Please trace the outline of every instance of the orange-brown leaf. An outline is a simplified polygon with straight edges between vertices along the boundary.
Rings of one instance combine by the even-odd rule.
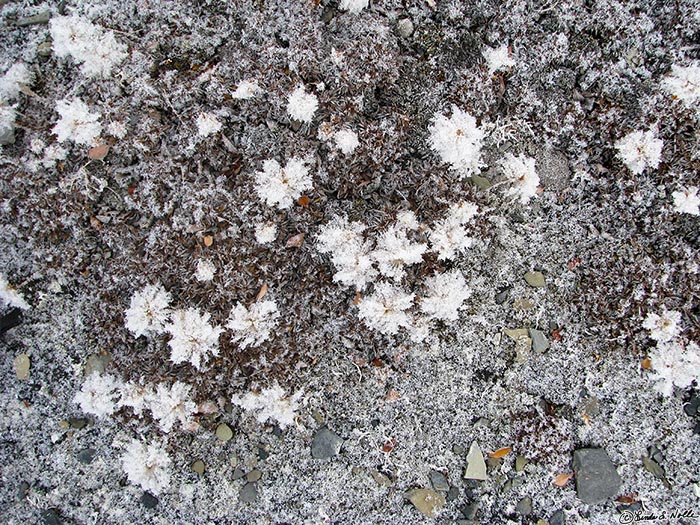
[[[633,504],[637,502],[636,495],[624,495],[617,498],[616,501],[620,503],[627,504]]]
[[[499,459],[504,457],[507,455],[511,452],[512,452],[512,448],[510,447],[503,447],[489,454],[490,457],[495,459]]]
[[[256,302],[261,300],[266,294],[268,290],[268,286],[265,282],[261,287],[257,295],[255,300]]]
[[[390,389],[387,393],[385,397],[385,401],[388,402],[394,402],[398,400],[400,396],[400,395],[398,391],[394,389]]]
[[[641,361],[641,368],[647,370],[651,368],[651,362],[650,358],[647,357]]]
[[[573,476],[573,473],[563,473],[561,474],[560,474],[555,477],[553,482],[555,486],[561,487],[565,486]]]
[[[357,291],[354,299],[353,302],[354,305],[358,305],[361,299],[361,293],[358,291]]]
[[[305,207],[309,205],[310,203],[310,199],[308,196],[304,195],[303,195],[297,200],[297,204],[303,207]]]
[[[203,243],[205,247],[211,247],[213,243],[213,239],[214,240],[212,235],[205,235],[203,239]]]
[[[110,146],[106,144],[101,144],[103,145],[96,146],[92,148],[88,151],[88,158],[95,160],[103,160],[109,152]]]

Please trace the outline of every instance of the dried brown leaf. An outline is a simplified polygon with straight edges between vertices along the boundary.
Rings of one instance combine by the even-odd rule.
[[[96,146],[92,148],[88,151],[88,158],[95,160],[103,160],[109,152],[110,146],[106,144],[101,144],[103,145]]]
[[[304,240],[305,234],[303,233],[299,233],[288,238],[286,245],[286,247],[298,247],[302,245]]]

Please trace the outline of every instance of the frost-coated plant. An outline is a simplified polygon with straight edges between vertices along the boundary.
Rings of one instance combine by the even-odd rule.
[[[247,309],[243,304],[238,303],[231,312],[229,320],[226,326],[232,331],[232,340],[238,343],[241,348],[246,348],[250,346],[257,346],[270,339],[271,339],[273,332],[279,322],[279,312],[276,304],[273,300],[257,301]]]
[[[673,392],[673,386],[683,389],[690,387],[694,380],[700,384],[700,347],[692,342],[684,348],[678,340],[661,342],[652,349],[649,354],[654,374],[651,379],[655,381],[654,388],[665,396],[670,396]]]
[[[470,114],[453,105],[452,114],[449,118],[441,114],[434,116],[434,123],[429,129],[431,146],[440,156],[442,162],[449,164],[451,168],[458,173],[460,177],[466,177],[476,173],[481,166],[481,150],[485,132],[476,125],[476,119]]]
[[[171,460],[166,451],[161,445],[155,442],[148,444],[133,439],[126,448],[126,452],[122,458],[122,467],[128,478],[129,482],[155,495],[160,495],[162,491],[169,486],[171,477],[170,472]]]
[[[145,409],[149,408],[149,402],[152,398],[154,394],[153,388],[149,385],[143,385],[130,381],[125,383],[120,384],[118,388],[119,398],[117,403],[118,407],[130,407],[135,415],[140,417]]]
[[[171,314],[170,304],[172,299],[170,293],[165,290],[161,285],[149,285],[134,293],[130,301],[130,306],[125,312],[125,324],[127,329],[136,337],[153,335],[163,333]]]
[[[512,183],[512,187],[506,191],[506,195],[518,197],[522,204],[527,204],[532,197],[536,196],[540,180],[535,168],[535,159],[521,155],[515,156],[509,152],[502,161],[501,166],[506,179]]]
[[[280,209],[288,209],[304,192],[313,188],[313,180],[309,169],[303,159],[292,157],[283,168],[276,160],[271,159],[263,161],[263,170],[255,173],[255,188],[258,195],[268,206],[276,206]]]
[[[369,0],[341,0],[339,6],[341,10],[347,11],[352,14],[358,14],[369,5]]]
[[[219,132],[222,128],[222,123],[218,119],[216,114],[208,112],[203,112],[198,115],[196,123],[197,125],[197,132],[198,136],[204,138]]]
[[[200,259],[197,264],[197,267],[195,273],[195,278],[200,282],[207,282],[212,281],[216,272],[216,267],[213,262],[204,259]]]
[[[53,17],[49,24],[53,46],[53,50],[57,57],[61,58],[71,56],[76,63],[82,64],[81,71],[85,76],[108,78],[114,66],[120,63],[127,55],[127,47],[117,41],[112,31],[106,31],[101,27],[94,24],[82,16],[74,15]]]
[[[0,101],[9,101],[16,98],[21,90],[22,86],[27,86],[31,85],[33,78],[33,74],[24,63],[16,63],[10,67],[0,79]]]
[[[657,138],[654,130],[647,131],[635,131],[618,140],[615,145],[618,151],[618,155],[633,174],[638,175],[648,168],[655,169],[660,165],[663,141]]]
[[[206,363],[210,355],[219,356],[219,337],[224,328],[210,324],[211,315],[206,312],[202,313],[197,309],[189,308],[185,310],[177,310],[172,313],[170,323],[166,325],[165,330],[172,336],[168,344],[171,350],[170,359],[177,364],[189,361],[197,370],[201,370],[202,365]]]
[[[663,88],[675,98],[680,100],[685,104],[689,106],[700,100],[700,65],[694,62],[691,66],[685,67],[673,65],[671,73],[663,80],[662,84]]]
[[[429,232],[429,240],[433,251],[437,252],[439,260],[448,260],[453,259],[459,254],[473,245],[474,239],[469,236],[466,226],[478,213],[478,208],[473,203],[460,202],[449,207],[445,217],[432,226]]]
[[[65,100],[59,100],[56,104],[56,110],[59,114],[60,118],[52,130],[59,142],[70,140],[80,145],[85,145],[92,146],[101,133],[102,127],[99,121],[100,117],[100,113],[91,113],[88,106],[82,101],[76,98],[71,101]]]
[[[262,390],[258,393],[254,392],[249,392],[242,396],[233,396],[232,403],[248,411],[252,411],[257,412],[256,418],[259,423],[264,423],[268,421],[275,421],[283,429],[288,427],[294,425],[296,413],[299,408],[299,401],[303,395],[303,391],[299,391],[290,396],[287,396],[284,389],[277,384]]]
[[[680,333],[681,312],[673,310],[668,310],[663,306],[661,314],[649,313],[646,317],[642,325],[646,329],[650,332],[649,337],[658,342],[667,342],[676,339]]]
[[[483,53],[482,53],[486,61],[489,75],[491,75],[497,71],[515,66],[515,61],[512,57],[509,48],[507,44],[504,44],[496,48],[491,48],[487,46]]]
[[[421,312],[431,319],[447,321],[454,321],[458,319],[459,315],[459,310],[464,307],[464,302],[470,297],[471,293],[461,272],[457,270],[453,270],[445,273],[437,273],[427,280],[425,286],[426,290],[419,303]]]
[[[416,264],[422,262],[423,255],[427,250],[427,243],[411,242],[407,235],[408,230],[414,228],[407,228],[404,224],[398,223],[391,226],[385,231],[380,234],[377,240],[377,246],[371,254],[371,258],[377,262],[378,268],[381,274],[387,277],[395,280],[399,280],[405,276],[405,266]]]
[[[679,191],[674,191],[672,194],[674,209],[677,213],[686,213],[692,215],[700,215],[700,197],[698,194],[698,187],[694,186],[689,186],[680,189]]]
[[[79,405],[82,411],[100,417],[104,417],[113,414],[116,409],[116,397],[121,383],[111,375],[107,374],[100,374],[95,372],[88,375],[82,385],[81,389],[72,400]]]
[[[355,149],[359,146],[359,140],[357,135],[354,131],[347,129],[343,129],[336,132],[333,136],[337,148],[345,155],[351,155]]]
[[[13,287],[9,283],[5,275],[0,272],[0,306],[7,307],[15,307],[24,310],[29,310],[29,305],[21,294]]]
[[[263,222],[265,223],[260,223],[255,226],[255,238],[258,243],[264,245],[273,243],[275,241],[277,234],[277,224],[270,222]]]
[[[361,299],[358,304],[358,316],[369,327],[386,335],[396,335],[400,328],[409,328],[411,324],[411,317],[408,311],[413,305],[415,294],[406,292],[398,286],[387,283],[377,283],[372,294]]]
[[[161,430],[167,433],[171,431],[175,423],[180,422],[181,425],[186,428],[192,423],[192,415],[197,411],[197,405],[191,399],[191,386],[181,382],[177,381],[170,387],[164,384],[158,384],[154,392],[146,396],[147,406],[150,410],[154,419],[158,422]]]
[[[238,100],[246,100],[254,98],[258,94],[263,90],[258,86],[257,82],[249,80],[242,80],[237,86],[236,90],[231,94],[231,98]]]
[[[313,119],[314,114],[318,108],[318,99],[314,94],[308,93],[303,85],[299,85],[288,97],[287,111],[290,116],[295,120],[306,123],[310,123]]]

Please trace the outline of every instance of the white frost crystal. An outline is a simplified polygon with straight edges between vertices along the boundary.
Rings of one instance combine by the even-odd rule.
[[[158,384],[154,393],[146,397],[147,405],[151,412],[154,419],[158,421],[160,429],[166,433],[172,430],[174,424],[179,421],[183,428],[190,423],[192,414],[197,410],[197,404],[192,401],[190,396],[191,386],[181,382],[177,381],[169,388],[164,384]]]
[[[222,123],[218,119],[216,115],[212,113],[204,112],[199,114],[197,120],[198,136],[203,137],[207,137],[216,133],[222,129]]]
[[[535,159],[521,155],[515,156],[509,152],[502,162],[502,169],[507,180],[511,181],[514,185],[506,191],[506,195],[519,197],[521,203],[527,204],[531,198],[536,195],[540,180],[535,168]]]
[[[107,374],[91,373],[84,381],[80,391],[75,396],[73,401],[78,404],[83,412],[94,415],[98,417],[103,417],[113,414],[116,409],[116,405],[115,398],[117,394],[117,390],[120,386],[118,381],[112,376]]]
[[[507,45],[504,44],[496,48],[487,47],[483,53],[483,55],[487,62],[489,75],[490,75],[497,71],[514,66],[515,62],[511,55]]]
[[[233,331],[232,339],[238,342],[241,348],[246,348],[250,346],[257,346],[270,339],[275,328],[279,321],[279,311],[274,301],[267,300],[254,303],[249,309],[239,302],[232,311],[226,327]]]
[[[148,408],[148,403],[153,394],[152,388],[149,386],[145,386],[130,381],[126,383],[119,385],[118,392],[120,397],[117,404],[120,408],[126,406],[131,408],[136,416],[141,416],[145,408]]]
[[[109,77],[113,67],[122,61],[127,55],[125,45],[117,42],[112,31],[106,31],[101,27],[94,24],[84,17],[74,15],[53,17],[50,22],[50,31],[52,39],[54,52],[58,58],[62,58],[70,55],[78,63],[82,63],[81,72],[89,77]]]
[[[334,139],[337,147],[344,155],[350,155],[359,145],[359,141],[357,135],[353,130],[344,129],[339,131],[334,134]]]
[[[411,318],[407,311],[413,306],[414,294],[405,292],[401,288],[385,283],[378,283],[375,287],[373,294],[363,298],[358,302],[359,318],[365,322],[369,327],[387,335],[395,335],[401,327],[408,328],[411,324]]]
[[[159,495],[170,483],[170,474],[169,469],[171,460],[164,448],[154,442],[149,445],[133,439],[126,449],[126,453],[122,458],[122,467],[130,482],[155,495]]]
[[[650,337],[658,342],[667,342],[676,338],[680,333],[680,329],[679,324],[681,320],[681,313],[674,310],[667,310],[664,306],[660,315],[655,313],[649,313],[645,319],[642,326],[646,329],[650,331]]]
[[[149,336],[154,334],[158,334],[163,332],[171,312],[170,308],[171,296],[161,285],[149,285],[139,291],[135,292],[131,299],[130,306],[125,312],[125,323],[126,327],[135,337],[139,337],[143,335]]]
[[[125,125],[118,121],[111,121],[107,127],[107,132],[112,136],[116,138],[122,139],[126,137],[127,133],[127,129]]]
[[[651,379],[656,380],[655,389],[668,397],[672,394],[674,385],[682,389],[688,388],[693,381],[700,381],[700,349],[697,344],[691,343],[685,348],[677,341],[659,343],[649,354],[654,374]]]
[[[633,174],[640,174],[647,168],[656,169],[660,163],[663,144],[662,140],[657,138],[654,130],[649,130],[645,132],[641,131],[633,132],[618,140],[615,144],[619,156]]]
[[[435,275],[427,280],[426,285],[426,293],[421,299],[420,304],[420,308],[422,312],[432,319],[451,321],[457,320],[459,316],[459,310],[463,307],[464,301],[470,297],[471,293],[461,272],[457,270]]]
[[[404,266],[415,264],[422,262],[422,256],[427,250],[427,245],[423,243],[411,242],[408,238],[406,228],[399,224],[391,226],[379,236],[377,243],[377,247],[372,253],[372,258],[377,262],[379,270],[381,274],[395,280],[400,280],[405,274]]]
[[[694,186],[690,186],[681,189],[680,191],[676,191],[672,193],[674,204],[674,210],[679,213],[687,213],[693,215],[700,215],[700,197],[698,194],[698,187]]]
[[[283,388],[277,385],[271,387],[264,389],[259,393],[250,392],[242,396],[234,396],[231,401],[236,405],[246,410],[258,412],[256,418],[258,422],[264,423],[270,420],[276,421],[282,429],[294,424],[294,420],[299,406],[299,400],[303,394],[302,390],[290,396],[286,396]]]
[[[23,85],[27,86],[31,84],[34,76],[24,63],[16,63],[10,67],[0,79],[0,101],[7,101],[17,97]]]
[[[476,215],[478,210],[475,204],[461,202],[450,206],[445,218],[436,223],[429,232],[429,239],[433,251],[437,252],[439,260],[453,259],[460,253],[473,245],[474,239],[469,236],[465,225]]]
[[[313,93],[307,93],[303,85],[298,87],[289,95],[287,109],[288,114],[294,119],[301,122],[310,123],[318,107],[318,99]]]
[[[170,360],[177,364],[189,361],[197,370],[201,370],[201,366],[208,360],[210,354],[219,356],[219,337],[223,330],[220,326],[212,326],[209,322],[211,315],[207,313],[200,313],[198,309],[189,308],[185,310],[177,310],[173,312],[170,324],[166,325],[165,329],[172,337],[168,344],[171,350]]]
[[[0,273],[0,305],[5,306],[14,307],[26,310],[30,308],[28,304],[20,293],[16,289],[11,286],[4,275]]]
[[[59,114],[60,118],[52,130],[59,142],[63,142],[67,140],[71,140],[77,144],[90,146],[94,145],[95,140],[101,133],[102,127],[99,121],[100,117],[99,113],[90,113],[89,108],[86,104],[79,99],[75,99],[70,101],[64,99],[56,102],[56,110]]]
[[[236,90],[232,93],[231,97],[234,99],[243,100],[254,98],[262,90],[255,81],[243,80],[237,85]]]
[[[673,65],[671,73],[664,79],[662,85],[672,95],[687,105],[690,105],[700,100],[700,65],[695,63],[688,67],[684,67]]]
[[[196,279],[201,282],[207,282],[212,280],[216,272],[216,267],[210,260],[200,259],[198,262],[195,274]]]
[[[269,206],[276,206],[281,209],[289,208],[305,191],[313,188],[313,180],[304,161],[297,158],[291,158],[283,169],[276,160],[266,160],[263,164],[263,170],[255,173],[255,188],[258,195]]]
[[[332,253],[331,260],[336,270],[333,280],[347,286],[355,286],[358,290],[362,289],[377,276],[377,272],[373,267],[374,261],[371,251],[372,247],[370,242],[364,240],[362,233],[367,227],[361,222],[348,222],[347,217],[336,217],[323,227],[317,237],[317,248],[322,253]]]
[[[255,238],[258,243],[263,244],[270,244],[275,241],[277,234],[277,225],[271,222],[259,223],[261,224],[256,225],[255,230]]]
[[[469,176],[477,172],[481,164],[481,150],[484,133],[476,124],[476,120],[472,115],[452,105],[452,115],[449,119],[443,115],[435,115],[434,124],[429,128],[431,147],[439,154],[442,161],[448,164],[463,177]]]
[[[341,10],[347,11],[352,14],[358,14],[369,5],[369,0],[341,0],[339,6]]]

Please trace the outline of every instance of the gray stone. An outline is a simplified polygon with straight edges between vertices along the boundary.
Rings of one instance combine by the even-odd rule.
[[[434,518],[436,513],[445,503],[445,499],[441,494],[429,489],[415,489],[406,494],[409,500],[421,513],[430,518]]]
[[[596,504],[613,497],[617,494],[622,482],[613,464],[605,451],[599,448],[588,448],[574,451],[573,458],[573,465],[575,474],[577,494],[580,500],[588,504]]]
[[[88,421],[86,418],[69,418],[69,424],[71,428],[80,430],[81,429],[82,429],[87,425]]]
[[[48,509],[41,512],[42,523],[45,525],[61,525],[61,521],[57,512],[55,509]]]
[[[151,494],[147,492],[144,492],[140,499],[141,504],[146,508],[151,509],[156,507],[159,501],[156,497]]]
[[[255,482],[261,479],[262,475],[262,472],[258,469],[254,469],[248,473],[246,477],[247,481],[251,482]]]
[[[93,461],[95,456],[96,456],[97,450],[93,448],[86,448],[77,453],[76,457],[79,462],[85,464],[89,464]]]
[[[403,38],[408,38],[413,34],[414,30],[414,26],[411,20],[407,18],[405,18],[398,21],[397,26],[397,33]]]
[[[550,518],[549,523],[550,521],[550,525],[565,525],[566,523],[565,515],[563,511],[561,510],[557,510]]]
[[[529,497],[523,497],[516,505],[516,509],[521,515],[526,516],[530,515],[532,512],[532,499]]]
[[[25,481],[23,481],[19,483],[17,490],[17,499],[19,500],[23,500],[27,495],[30,489],[30,485]]]
[[[240,479],[246,476],[245,472],[241,469],[239,468],[235,468],[233,473],[232,475],[232,479],[235,480]]]
[[[88,357],[85,365],[84,372],[84,376],[88,376],[93,373],[103,374],[105,370],[108,363],[110,362],[111,358],[109,354],[93,354]]]
[[[524,277],[526,281],[530,286],[538,288],[544,287],[546,284],[544,276],[541,272],[536,271],[534,272],[527,272]]]
[[[205,471],[205,465],[203,461],[201,460],[196,460],[196,461],[192,463],[191,467],[193,471],[200,475],[203,475]]]
[[[550,344],[545,335],[542,331],[530,328],[529,333],[532,343],[532,347],[534,351],[538,353],[542,353],[550,348]]]
[[[40,57],[45,58],[51,56],[52,52],[52,42],[46,41],[44,42],[43,42],[37,46],[37,53]]]
[[[515,468],[516,472],[522,472],[527,464],[528,462],[527,458],[521,455],[518,455],[515,460]]]
[[[229,440],[233,437],[233,432],[229,426],[225,423],[222,423],[217,426],[216,431],[216,436],[220,441],[225,442]]]
[[[440,472],[435,470],[431,470],[429,474],[430,481],[434,489],[440,491],[448,491],[450,487],[447,479],[444,474]]]
[[[387,476],[380,472],[375,470],[373,470],[372,472],[371,470],[371,475],[377,484],[384,486],[390,486],[391,484],[391,479]]]
[[[343,441],[339,436],[325,427],[322,427],[315,435],[312,442],[311,449],[312,457],[316,459],[327,459],[336,456],[340,451]]]
[[[486,470],[486,466],[482,452],[477,442],[475,440],[471,446],[467,458],[467,467],[463,477],[467,479],[482,480],[487,480]]]
[[[495,302],[500,305],[506,302],[510,295],[511,291],[512,290],[508,287],[498,292],[495,296]]]
[[[464,517],[468,520],[474,520],[478,511],[480,506],[478,501],[473,502],[461,507],[460,511]]]
[[[5,127],[0,130],[0,145],[7,145],[14,144],[15,140],[14,127],[10,126],[11,127]]]
[[[255,482],[247,482],[241,489],[239,493],[239,501],[246,503],[251,503],[256,500],[257,496],[257,486]]]
[[[450,487],[446,495],[446,501],[450,502],[455,500],[459,498],[460,494],[459,489],[456,487]]]
[[[51,17],[51,11],[45,11],[35,15],[23,18],[17,21],[16,25],[20,27],[24,27],[33,25],[44,24],[48,23]]]

